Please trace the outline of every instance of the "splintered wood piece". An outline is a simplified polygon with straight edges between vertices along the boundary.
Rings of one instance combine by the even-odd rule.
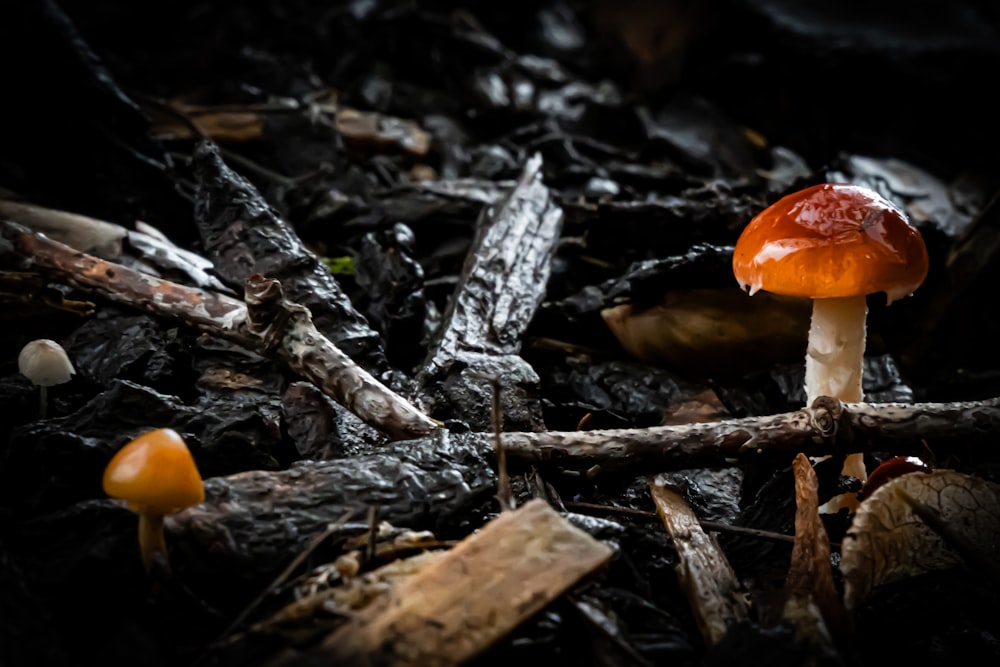
[[[785,619],[797,627],[799,637],[812,643],[814,647],[831,655],[836,653],[831,639],[846,646],[849,641],[850,623],[834,582],[829,539],[820,516],[818,494],[818,479],[811,463],[806,455],[798,454],[793,461],[796,500],[795,537],[790,566],[785,585],[787,598],[783,614]]]
[[[702,529],[698,519],[683,496],[668,487],[657,477],[648,483],[654,503],[679,556],[676,573],[680,587],[687,599],[706,645],[711,646],[719,642],[731,626],[748,618],[749,612],[744,592],[735,574],[715,540]]]
[[[331,664],[355,664],[355,660],[380,665],[434,667],[457,665],[477,656],[579,581],[608,562],[613,550],[569,523],[543,501],[534,499],[515,511],[506,512],[466,539],[441,558],[423,568],[390,592],[382,602],[364,610],[330,635],[320,649]]]

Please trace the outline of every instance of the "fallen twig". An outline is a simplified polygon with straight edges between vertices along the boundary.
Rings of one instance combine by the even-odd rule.
[[[0,216],[25,226],[78,250],[93,254],[105,260],[130,264],[141,270],[152,267],[149,272],[164,276],[181,275],[184,282],[205,289],[231,294],[234,293],[211,274],[212,264],[208,259],[177,246],[158,230],[138,220],[134,230],[102,220],[66,211],[48,208],[24,202],[0,199]]]
[[[255,274],[246,281],[246,301],[248,312],[248,328],[260,337],[265,350],[274,351],[296,371],[367,423],[376,427],[395,439],[404,439],[426,435],[440,426],[407,401],[386,387],[344,353],[315,328],[309,310],[303,306],[284,299],[281,283]]]
[[[943,443],[992,443],[1000,431],[1000,397],[979,401],[936,403],[842,403],[829,397],[819,397],[810,408],[766,416],[644,428],[579,431],[507,432],[501,437],[508,456],[537,464],[557,465],[564,469],[587,470],[592,476],[607,472],[644,474],[703,467],[721,467],[769,461],[790,461],[799,452],[814,456],[870,451],[915,452]]]
[[[13,223],[0,221],[0,235],[6,248],[0,246],[0,257],[9,253],[22,269],[36,269],[59,281],[86,291],[99,294],[113,301],[183,322],[189,326],[233,341],[249,349],[265,352],[275,351],[293,370],[314,383],[329,396],[355,413],[362,420],[397,440],[425,436],[440,426],[357,365],[336,346],[316,330],[307,309],[283,299],[279,283],[256,275],[247,281],[248,297],[252,301],[253,323],[249,319],[247,303],[221,294],[163,280],[73,249]]]

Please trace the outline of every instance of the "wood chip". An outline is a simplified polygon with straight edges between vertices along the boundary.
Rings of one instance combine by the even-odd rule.
[[[438,667],[458,665],[480,654],[585,577],[607,563],[612,553],[611,548],[570,524],[542,500],[533,500],[514,511],[506,512],[456,546],[446,556],[427,565],[388,594],[382,602],[366,609],[328,637],[320,650],[332,664],[372,664],[402,666]]]
[[[735,574],[715,540],[703,530],[697,517],[683,496],[666,486],[656,477],[649,485],[654,504],[672,540],[678,555],[676,571],[679,584],[688,601],[705,643],[710,646],[719,642],[731,626],[748,618],[749,612],[745,594]]]

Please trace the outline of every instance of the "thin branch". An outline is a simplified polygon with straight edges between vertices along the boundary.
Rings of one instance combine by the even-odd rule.
[[[993,442],[1000,433],[1000,397],[981,401],[941,403],[843,403],[828,397],[819,397],[810,408],[775,415],[635,429],[577,431],[507,432],[502,437],[507,455],[526,462],[558,466],[564,469],[587,470],[591,476],[610,471],[647,475],[665,471],[705,467],[722,467],[781,460],[790,461],[799,451],[811,457],[867,451],[919,451],[927,444]]]
[[[367,423],[377,427],[395,440],[425,436],[440,426],[403,398],[393,392],[355,362],[315,328],[308,307],[285,300],[280,281],[253,274],[246,282],[246,299],[249,329],[260,337],[264,350],[273,351],[301,376],[307,379]]]

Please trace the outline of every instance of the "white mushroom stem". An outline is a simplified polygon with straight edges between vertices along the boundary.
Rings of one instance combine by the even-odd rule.
[[[859,402],[863,400],[862,376],[866,336],[867,299],[863,296],[821,299],[814,299],[807,347],[805,385],[807,406],[820,396],[830,396],[845,402]],[[846,456],[842,473],[865,481],[867,476],[862,453],[856,453]],[[856,494],[835,497],[821,507],[820,511],[826,513],[836,512],[841,507],[857,508]]]

